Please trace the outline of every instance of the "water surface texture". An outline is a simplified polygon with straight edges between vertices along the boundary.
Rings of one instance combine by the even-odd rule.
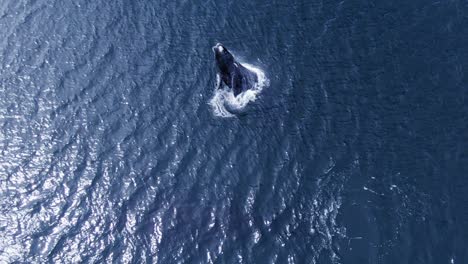
[[[158,1],[128,0],[102,1],[66,0],[0,0],[0,263],[339,263],[435,263],[468,263],[468,3],[464,1],[347,1],[298,0]],[[220,41],[242,61],[262,70],[269,82],[248,104],[231,116],[219,115],[214,107],[216,71],[211,47]]]

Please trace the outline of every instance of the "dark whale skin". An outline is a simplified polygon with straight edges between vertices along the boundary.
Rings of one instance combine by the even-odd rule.
[[[257,74],[251,71],[235,60],[233,56],[222,44],[218,43],[212,48],[215,54],[215,58],[218,70],[220,79],[218,83],[218,88],[222,88],[223,83],[233,90],[234,96],[236,96],[246,90],[254,88],[254,87],[258,80]]]

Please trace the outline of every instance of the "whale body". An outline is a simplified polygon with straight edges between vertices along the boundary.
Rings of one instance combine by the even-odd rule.
[[[256,83],[258,82],[258,77],[256,73],[246,68],[242,64],[235,60],[234,56],[226,49],[226,47],[219,43],[213,47],[213,51],[215,55],[215,58],[218,70],[218,81],[217,85],[218,89],[222,89],[223,84],[227,86],[233,90],[234,96],[236,96],[246,90],[254,88]]]

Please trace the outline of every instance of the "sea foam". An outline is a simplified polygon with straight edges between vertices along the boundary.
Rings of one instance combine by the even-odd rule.
[[[214,115],[220,117],[226,118],[231,117],[235,117],[235,113],[240,112],[251,102],[255,101],[263,89],[269,85],[269,81],[262,70],[252,65],[246,63],[242,63],[243,66],[257,74],[258,80],[254,87],[245,91],[241,92],[236,98],[234,95],[232,89],[226,86],[222,89],[215,89],[214,94],[209,103],[213,110]],[[219,78],[216,82],[220,82]]]

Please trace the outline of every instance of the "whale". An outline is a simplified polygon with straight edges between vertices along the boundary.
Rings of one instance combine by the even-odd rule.
[[[226,47],[220,43],[218,43],[212,47],[212,51],[213,50],[218,72],[217,73],[217,83],[216,85],[218,89],[222,89],[224,85],[229,87],[233,92],[234,96],[236,97],[243,92],[249,89],[253,89],[258,81],[258,77],[256,73],[248,69],[236,60]]]

